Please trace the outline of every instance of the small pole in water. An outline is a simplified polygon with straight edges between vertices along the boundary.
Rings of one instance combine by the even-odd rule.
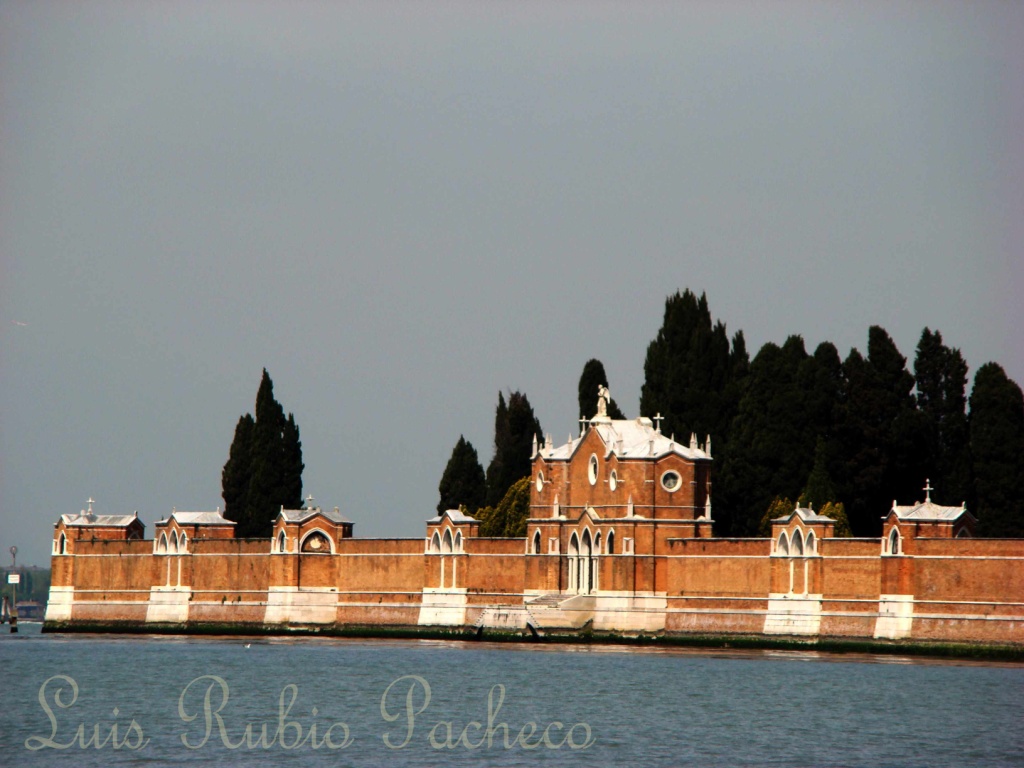
[[[10,602],[9,612],[10,633],[18,633],[17,622],[17,601],[16,599],[17,585],[20,580],[20,576],[15,573],[16,567],[16,556],[18,551],[16,546],[11,546],[9,550],[12,557],[12,572],[8,574],[8,580],[13,588],[13,596]]]

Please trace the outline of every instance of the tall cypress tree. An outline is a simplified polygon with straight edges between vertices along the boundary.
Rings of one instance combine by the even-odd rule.
[[[869,328],[868,356],[866,360],[855,348],[843,363],[844,389],[838,411],[837,430],[841,459],[836,465],[841,470],[833,476],[839,495],[845,501],[851,528],[855,536],[874,536],[880,533],[881,519],[894,499],[911,500],[918,497],[927,475],[927,466],[923,461],[924,447],[923,432],[913,396],[914,378],[906,369],[906,358],[901,355],[889,335],[879,325]]]
[[[472,516],[486,501],[487,487],[483,469],[479,461],[477,451],[470,442],[460,435],[445,469],[439,484],[440,500],[436,508],[439,514],[449,509],[457,509],[463,505]]]
[[[914,366],[917,405],[922,418],[926,444],[926,460],[936,497],[950,504],[964,500],[973,508],[968,420],[966,413],[966,395],[967,365],[958,349],[951,349],[943,344],[941,333],[924,328],[917,348]]]
[[[530,474],[532,445],[535,436],[538,442],[543,440],[541,426],[525,394],[516,391],[510,394],[507,407],[500,391],[495,421],[495,452],[486,474],[487,488],[487,504],[492,507],[499,503],[513,483]]]
[[[226,507],[224,516],[236,522],[236,536],[241,538],[268,537],[278,512],[282,507],[299,508],[302,503],[301,475],[303,468],[299,430],[291,413],[286,419],[282,406],[274,399],[272,382],[265,368],[256,398],[255,419],[248,413],[240,419],[222,476],[223,491]]]
[[[592,359],[585,364],[578,383],[578,397],[579,413],[582,418],[591,419],[597,413],[598,390],[599,386],[609,387],[604,367],[600,360]],[[613,419],[626,419],[613,397],[607,405],[608,416]]]
[[[224,517],[236,522],[236,536],[248,529],[248,495],[251,478],[251,465],[252,437],[255,424],[252,415],[248,413],[239,418],[229,453],[229,458],[222,471],[222,493],[225,503]]]
[[[977,370],[970,400],[970,433],[975,477],[976,509],[980,533],[985,536],[1008,537],[1024,537],[1024,504],[1021,493],[1024,482],[1024,396],[1020,387],[1007,377],[1002,367],[995,363],[987,363]]]

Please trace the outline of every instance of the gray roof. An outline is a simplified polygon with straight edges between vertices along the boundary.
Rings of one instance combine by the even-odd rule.
[[[788,522],[795,515],[799,517],[803,522],[810,523],[821,523],[826,522],[831,523],[835,523],[835,519],[815,513],[812,508],[804,508],[796,507],[792,513],[773,519],[772,522]]]
[[[335,523],[351,523],[351,520],[341,514],[337,507],[332,510],[324,510],[319,507],[308,508],[310,507],[295,510],[281,509],[279,513],[279,517],[290,523],[300,523],[316,515],[320,515]]]
[[[179,524],[183,525],[204,526],[202,525],[217,526],[234,526],[235,522],[224,518],[219,511],[180,511],[174,510],[170,517],[174,518]]]
[[[447,510],[442,514],[431,518],[427,520],[427,523],[440,523],[446,515],[454,523],[477,522],[476,518],[469,516],[458,510]]]
[[[958,506],[940,506],[928,500],[927,501],[905,506],[901,506],[894,503],[891,512],[895,512],[899,520],[922,522],[952,522],[969,513],[964,505]]]
[[[673,454],[689,459],[711,459],[711,455],[696,444],[696,440],[692,435],[689,444],[681,443],[655,429],[651,420],[644,416],[629,420],[602,420],[596,419],[591,422],[591,427],[596,430],[606,447],[606,456],[614,455],[622,459],[657,458]],[[538,454],[546,460],[570,460],[585,435],[556,447],[540,446]]]
[[[98,515],[84,511],[76,515],[62,514],[61,519],[66,526],[83,527],[87,526],[100,527],[126,527],[134,521],[139,519],[136,512],[130,515]]]

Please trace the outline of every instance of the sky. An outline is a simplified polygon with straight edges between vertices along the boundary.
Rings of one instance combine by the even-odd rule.
[[[304,492],[353,519],[357,537],[420,537],[438,501],[437,482],[460,434],[490,461],[497,392],[524,391],[556,445],[578,431],[576,382],[588,358],[603,360],[613,396],[630,417],[637,415],[646,348],[661,326],[665,297],[683,289],[706,293],[713,316],[746,336],[748,351],[799,333],[810,351],[822,340],[865,351],[869,325],[883,325],[911,363],[923,327],[938,329],[972,368],[997,360],[1015,381],[1024,383],[1024,5],[1015,3],[618,3],[0,2],[0,560],[47,565],[54,522],[94,500],[96,513],[139,515],[147,525],[177,510],[211,510],[222,504],[220,477],[239,415],[252,410],[263,367],[270,371],[277,398],[299,423],[304,453]]]

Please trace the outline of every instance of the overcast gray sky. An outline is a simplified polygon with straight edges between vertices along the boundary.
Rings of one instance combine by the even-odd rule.
[[[923,327],[939,328],[974,370],[993,359],[1024,383],[1024,250],[1024,5],[1017,3],[227,3],[0,3],[0,547],[20,546],[19,562],[47,563],[53,522],[94,496],[98,513],[139,512],[148,526],[172,510],[221,506],[220,475],[238,416],[252,409],[262,367],[270,371],[278,398],[301,426],[307,493],[352,517],[361,536],[421,536],[436,503],[438,478],[460,433],[489,461],[497,391],[521,388],[557,442],[577,428],[576,381],[587,358],[603,360],[616,401],[635,416],[646,348],[660,326],[665,296],[684,287],[707,292],[713,315],[745,333],[752,355],[764,343],[801,333],[809,349],[824,340],[864,350],[869,324],[883,325],[910,359]]]

